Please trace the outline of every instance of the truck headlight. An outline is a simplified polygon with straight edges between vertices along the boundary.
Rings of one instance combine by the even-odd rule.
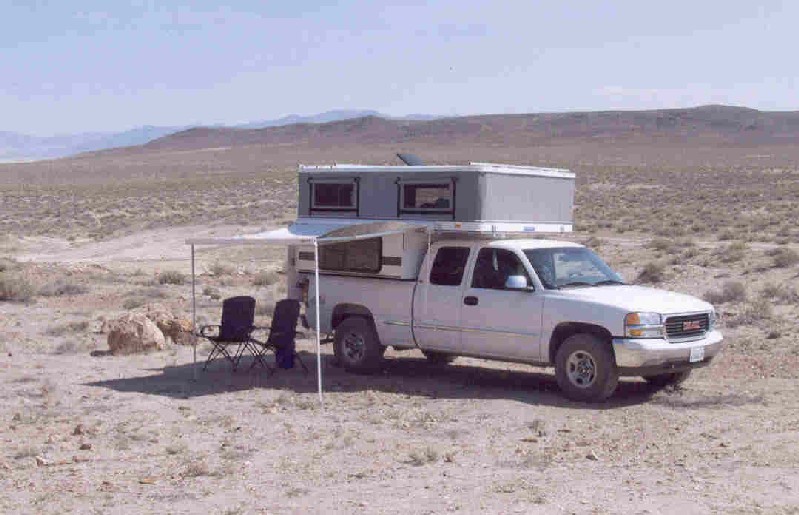
[[[625,316],[625,336],[635,338],[662,338],[665,334],[662,316],[657,313],[645,313],[630,313]]]
[[[710,331],[714,330],[717,322],[717,316],[714,308],[709,314],[708,323],[708,331]]]

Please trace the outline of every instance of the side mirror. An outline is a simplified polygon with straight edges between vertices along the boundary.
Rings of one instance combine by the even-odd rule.
[[[505,289],[510,290],[526,290],[530,287],[527,277],[521,275],[512,275],[507,277],[505,284]]]

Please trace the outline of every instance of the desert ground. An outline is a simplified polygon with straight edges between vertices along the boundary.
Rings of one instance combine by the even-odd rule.
[[[313,333],[304,329],[297,347],[313,373],[284,369],[270,376],[260,369],[234,372],[220,361],[204,372],[195,367],[192,346],[169,345],[165,351],[129,356],[109,356],[103,321],[155,305],[187,318],[191,310],[187,236],[232,234],[282,226],[292,219],[296,195],[295,171],[283,164],[257,166],[274,148],[157,149],[153,155],[133,151],[0,168],[0,478],[0,513],[732,513],[799,514],[799,159],[793,146],[704,147],[680,152],[646,141],[599,155],[589,147],[559,146],[521,150],[488,145],[472,148],[471,159],[568,166],[578,174],[574,234],[560,237],[589,244],[629,281],[696,295],[714,303],[727,344],[719,357],[679,387],[657,390],[638,378],[625,379],[609,402],[583,405],[561,397],[551,369],[460,358],[450,366],[434,367],[418,351],[388,351],[385,370],[372,376],[350,375],[335,366],[330,345],[323,345],[324,403],[317,400]],[[200,323],[217,323],[223,298],[239,294],[256,296],[258,325],[268,325],[273,303],[285,293],[282,249],[204,248],[198,252],[198,306]],[[443,144],[435,159],[444,162],[465,149]],[[301,156],[304,162],[322,162],[337,149],[322,154]],[[198,360],[203,361],[209,346],[198,345]],[[364,149],[341,147],[347,157]]]

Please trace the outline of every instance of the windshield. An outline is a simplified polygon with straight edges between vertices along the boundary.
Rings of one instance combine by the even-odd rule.
[[[589,249],[581,247],[568,247],[564,248],[552,248],[528,249],[523,251],[546,289],[558,289],[566,287],[591,286],[597,286],[615,284],[624,284],[621,278],[598,256]]]

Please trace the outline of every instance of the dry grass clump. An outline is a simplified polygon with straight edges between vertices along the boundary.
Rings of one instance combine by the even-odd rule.
[[[731,302],[741,302],[747,299],[747,294],[746,287],[742,282],[734,281],[727,281],[722,286],[721,291],[710,291],[705,293],[704,299],[712,304],[723,304]]]
[[[83,285],[59,279],[58,280],[50,282],[39,288],[38,293],[39,295],[48,297],[57,296],[82,295],[89,292],[89,288]]]
[[[269,286],[276,283],[279,279],[279,275],[276,271],[270,270],[265,270],[256,274],[253,279],[253,285],[258,286]]]
[[[409,455],[410,464],[417,466],[421,466],[438,461],[439,457],[439,452],[432,447],[428,446],[422,450],[414,450]]]
[[[221,293],[219,289],[215,287],[211,286],[207,286],[203,288],[202,295],[206,296],[213,300],[217,300],[221,299]]]
[[[781,285],[773,283],[766,283],[760,291],[760,297],[773,303],[782,304],[795,304],[799,303],[799,294],[796,290],[784,285]]]
[[[656,262],[648,262],[637,276],[636,282],[642,284],[656,284],[661,282],[664,280],[665,272],[665,266]]]
[[[35,295],[35,289],[33,285],[27,278],[20,274],[12,272],[0,272],[0,301],[27,302],[33,299]]]
[[[744,305],[742,311],[728,321],[726,325],[733,328],[746,325],[755,325],[759,322],[770,320],[773,318],[773,309],[771,303],[761,298],[750,301]]]
[[[86,332],[89,327],[89,320],[78,321],[70,322],[52,327],[47,330],[47,334],[51,336],[61,336],[70,333],[79,333]]]
[[[0,258],[0,273],[6,272],[18,269],[19,267],[18,263],[14,260],[10,258]]]
[[[736,241],[718,249],[715,254],[720,261],[724,263],[729,263],[741,261],[745,257],[748,247],[746,243],[741,241]]]
[[[785,268],[793,266],[799,263],[799,254],[793,249],[785,247],[779,247],[781,248],[774,249],[768,252],[768,255],[773,258],[773,266],[777,268]]]
[[[122,308],[126,310],[130,310],[138,308],[143,306],[149,302],[147,298],[137,296],[128,298],[123,301]]]
[[[166,284],[173,285],[181,285],[185,284],[186,278],[185,274],[178,271],[171,270],[169,271],[164,271],[157,275],[157,279],[158,283],[162,285]]]
[[[215,262],[210,266],[209,271],[212,275],[219,277],[220,276],[229,275],[233,274],[236,270],[233,266],[218,262]]]

